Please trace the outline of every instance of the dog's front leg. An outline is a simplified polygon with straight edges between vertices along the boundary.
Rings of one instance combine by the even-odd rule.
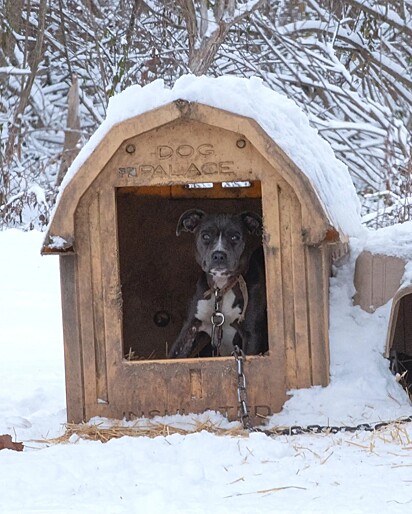
[[[186,358],[190,356],[192,352],[195,345],[196,338],[199,332],[199,329],[201,325],[201,321],[195,318],[185,323],[178,337],[172,346],[167,357],[172,358]]]

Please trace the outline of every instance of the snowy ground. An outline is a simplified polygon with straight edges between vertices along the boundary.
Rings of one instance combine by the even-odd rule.
[[[35,443],[35,439],[58,436],[64,432],[65,412],[64,377],[59,289],[58,258],[39,256],[42,234],[10,230],[0,234],[0,434],[8,433],[25,444],[24,452],[0,451],[0,513],[6,513],[204,513],[310,513],[399,513],[412,507],[412,425],[394,425],[377,433],[360,432],[353,434],[285,436],[270,438],[262,434],[252,434],[248,437],[219,436],[204,432],[183,436],[123,438],[103,443],[72,439],[70,443],[48,446]],[[406,396],[390,374],[381,355],[384,345],[388,305],[371,316],[350,304],[352,267],[350,263],[332,280],[331,297],[331,374],[331,386],[295,392],[281,413],[272,418],[271,424],[317,423],[326,424],[354,424],[397,418],[412,415],[412,409]],[[217,414],[209,414],[215,422],[226,423]],[[191,418],[175,418],[174,422],[188,424]]]

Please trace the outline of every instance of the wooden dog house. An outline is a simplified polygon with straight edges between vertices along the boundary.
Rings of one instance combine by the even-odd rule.
[[[248,356],[245,365],[250,413],[254,422],[281,409],[288,389],[327,384],[329,379],[328,292],[332,261],[347,251],[346,237],[333,225],[312,184],[304,173],[252,119],[198,103],[178,100],[118,123],[107,132],[65,186],[61,194],[41,253],[60,255],[68,421],[77,422],[96,416],[123,418],[219,410],[234,420],[237,416],[236,366],[232,357],[167,360],[166,349],[178,334],[199,270],[193,259],[192,239],[187,234],[176,240],[175,227],[180,214],[187,208],[198,207],[210,211],[258,210],[263,214],[268,317],[269,349],[266,355]]]

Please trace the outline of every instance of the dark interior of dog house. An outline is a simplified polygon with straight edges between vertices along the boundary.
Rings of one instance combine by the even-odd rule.
[[[392,345],[390,353],[390,357],[391,369],[394,374],[398,374],[401,377],[400,382],[412,399],[412,315],[412,294],[408,294],[399,299],[399,306],[397,318],[394,322],[396,323]]]
[[[117,188],[117,208],[120,275],[123,303],[123,326],[124,358],[131,360],[165,359],[184,322],[188,304],[195,290],[196,283],[201,271],[195,260],[193,234],[186,233],[176,236],[176,228],[180,215],[189,208],[201,209],[208,213],[254,211],[262,215],[261,186],[259,181],[240,183],[225,183]],[[257,247],[261,242],[256,238]]]

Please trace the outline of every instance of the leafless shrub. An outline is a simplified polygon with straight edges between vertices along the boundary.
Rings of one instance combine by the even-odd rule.
[[[330,143],[338,157],[348,165],[364,207],[365,223],[375,226],[409,219],[412,81],[410,73],[412,65],[412,3],[399,0],[380,2],[369,0],[307,0],[268,1],[224,0],[118,0],[57,0],[46,5],[45,0],[0,0],[0,77],[0,200],[4,205],[21,192],[28,192],[33,184],[38,184],[52,203],[57,191],[56,180],[63,148],[67,109],[67,97],[73,74],[78,77],[80,96],[80,140],[85,141],[103,119],[109,98],[131,84],[145,84],[160,77],[169,85],[183,73],[218,75],[230,73],[241,76],[258,75],[268,86],[289,96],[306,112],[312,124]],[[18,210],[5,216],[6,208],[0,211],[0,224],[4,226],[19,222]]]

